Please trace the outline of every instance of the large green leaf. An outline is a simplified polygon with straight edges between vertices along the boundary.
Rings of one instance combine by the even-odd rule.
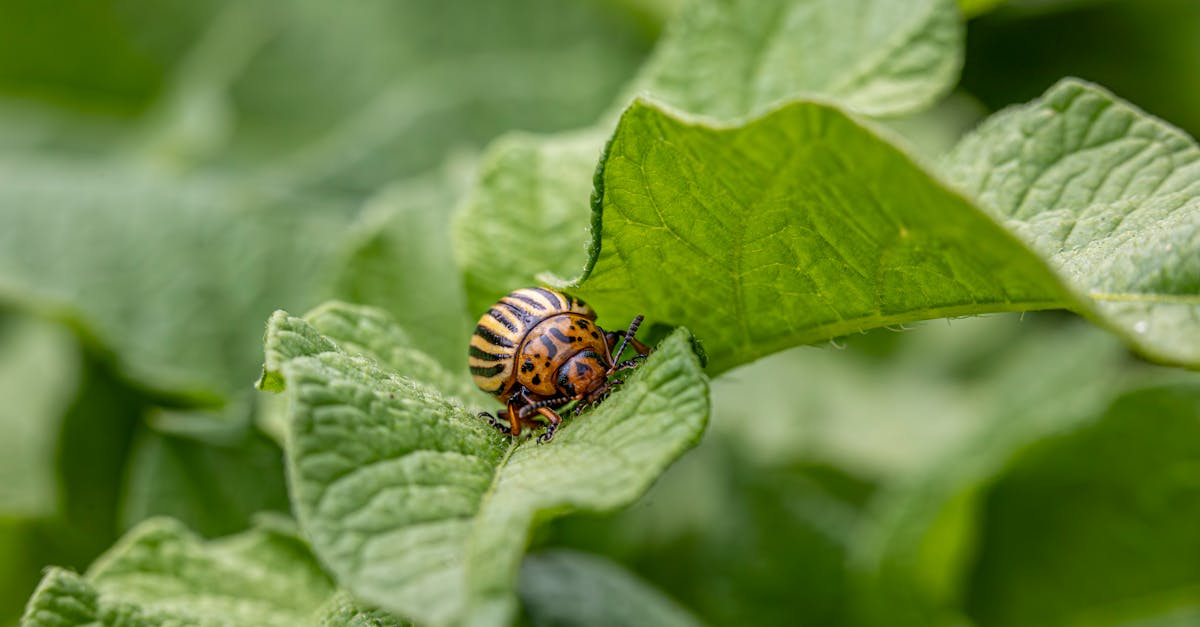
[[[1112,398],[1147,374],[1128,368],[1119,341],[1087,325],[1040,331],[1012,346],[972,390],[976,405],[957,418],[975,421],[978,425],[970,434],[931,452],[923,465],[891,480],[873,503],[867,523],[857,529],[851,565],[858,572],[860,599],[857,610],[875,622],[920,625],[952,623],[961,617],[979,529],[989,526],[980,509],[981,496],[1030,446],[1047,437],[1075,432],[1100,419]]]
[[[373,611],[353,604],[335,588],[301,540],[285,527],[273,522],[235,536],[205,542],[172,519],[152,519],[133,530],[90,568],[85,577],[62,569],[50,568],[28,606],[22,624],[40,627],[69,627],[91,625],[151,626],[164,624],[250,626],[351,625],[353,616]]]
[[[1200,465],[1200,384],[1142,388],[1117,399],[1095,422],[1072,434],[1054,434],[1024,452],[987,490],[980,505],[980,516],[986,521],[979,533],[975,564],[968,575],[966,608],[978,623],[991,625],[1066,624],[1123,624],[1114,617],[1129,621],[1200,608],[1200,561],[1182,557],[1200,555],[1200,538],[1193,523],[1200,514],[1200,486],[1195,471]]]
[[[0,177],[0,298],[71,322],[113,355],[122,373],[136,383],[155,390],[221,400],[253,378],[256,340],[261,331],[259,320],[284,303],[304,307],[314,304],[337,240],[327,234],[341,230],[354,205],[313,195],[298,198],[275,189],[246,186],[224,179],[177,179],[157,172],[123,167],[93,167],[61,161],[4,162]]]
[[[603,227],[594,234],[591,264],[577,284],[580,295],[602,311],[621,317],[643,313],[652,321],[689,325],[704,343],[713,370],[719,372],[789,346],[917,319],[1058,306],[1069,298],[1044,263],[994,221],[915,163],[911,158],[838,109],[815,103],[790,104],[744,126],[721,128],[680,117],[650,103],[638,101],[626,111],[597,173],[596,220]]]
[[[449,149],[483,141],[508,128],[552,130],[590,121],[633,72],[648,43],[627,12],[596,1],[561,3],[544,0],[519,0],[499,6],[485,2],[442,3],[425,0],[401,3],[370,0],[335,9],[320,1],[211,2],[107,0],[46,8],[23,0],[0,7],[0,37],[9,44],[0,62],[0,98],[9,95],[35,101],[68,124],[42,124],[50,132],[24,145],[35,148],[54,143],[59,150],[134,148],[154,159],[188,167],[203,163],[218,169],[267,171],[307,184],[329,184],[363,190],[438,163]],[[125,134],[106,145],[86,137],[72,141],[67,132],[79,109],[90,110],[94,126],[123,121]],[[40,29],[20,29],[18,24],[44,24]],[[70,60],[82,58],[92,61],[84,66]]]
[[[1100,319],[1148,356],[1165,362],[1200,366],[1200,226],[1200,148],[1192,138],[1094,86],[1067,79],[1030,104],[994,115],[945,158],[945,173],[1049,262],[1084,302],[1089,302]]]
[[[1009,314],[932,321],[903,329],[896,327],[848,336],[821,347],[796,347],[758,360],[714,381],[712,432],[729,441],[742,457],[768,469],[796,463],[825,464],[884,484],[919,471],[944,452],[987,426],[987,416],[1029,382],[1023,378],[1010,385],[1002,380],[1036,368],[1039,362],[1060,351],[1064,359],[1075,356],[1072,346],[1103,345],[1091,360],[1111,364],[1124,353],[1119,340],[1080,320],[1062,321],[1048,314]],[[879,356],[868,349],[884,343],[888,351]]]
[[[274,389],[284,385],[288,399],[287,454],[294,505],[307,538],[341,584],[362,598],[430,625],[465,619],[477,624],[505,624],[516,609],[514,583],[531,526],[538,520],[576,510],[610,510],[636,499],[667,465],[697,440],[708,417],[707,385],[684,329],[672,334],[622,388],[598,408],[566,423],[552,443],[541,447],[528,439],[510,443],[453,396],[445,396],[427,383],[430,370],[422,366],[404,376],[391,368],[386,335],[346,314],[342,327],[327,338],[303,320],[278,313],[271,320],[267,335],[267,364],[263,384]]]
[[[681,110],[712,117],[741,119],[803,96],[831,100],[874,114],[899,114],[921,109],[949,89],[955,80],[961,54],[961,34],[954,2],[929,0],[906,3],[871,0],[854,0],[851,7],[839,0],[771,0],[764,2],[698,0],[683,7],[628,92],[648,94]],[[576,276],[584,258],[577,253],[586,244],[589,219],[586,204],[596,160],[612,127],[606,121],[593,128],[549,137],[511,136],[495,142],[485,157],[475,190],[466,200],[456,224],[457,252],[465,274],[471,311],[480,313],[510,290],[532,283],[538,274],[547,271],[564,276]],[[629,98],[620,98],[616,106],[623,107]]]
[[[990,216],[866,128],[832,107],[809,103],[792,104],[744,126],[721,128],[686,119],[649,103],[635,103],[625,114],[597,174],[596,220],[604,226],[594,237],[592,264],[577,285],[579,294],[601,310],[621,317],[645,312],[649,319],[690,326],[704,343],[718,372],[784,347],[909,320],[995,311],[1064,307],[1080,311],[1117,330],[1134,348],[1155,359],[1196,366],[1200,359],[1200,257],[1189,254],[1200,231],[1200,153],[1191,139],[1092,87],[1068,80],[1028,107],[995,118],[962,143],[949,162],[950,177],[978,193]]]
[[[700,446],[668,471],[645,498],[618,515],[573,517],[554,524],[552,539],[558,543],[608,555],[686,604],[710,625],[844,625],[853,601],[845,567],[851,536],[871,487],[833,468],[800,464],[770,468],[735,453],[721,434],[711,432]]]
[[[580,133],[543,137],[522,134],[505,136],[492,144],[481,162],[478,184],[468,194],[454,221],[454,253],[463,274],[470,312],[480,315],[511,290],[536,283],[538,272],[549,272],[562,276],[576,275],[588,246],[587,199],[591,192],[591,174],[602,151],[605,133],[598,130],[588,130]]]
[[[422,351],[440,359],[448,368],[466,371],[467,351],[463,349],[462,338],[469,332],[474,319],[468,320],[461,277],[454,260],[450,237],[451,212],[472,170],[452,161],[444,170],[391,185],[370,200],[358,219],[350,228],[343,258],[339,260],[334,290],[338,297],[353,302],[383,308],[405,328],[422,331],[413,338]]]
[[[129,454],[121,517],[122,527],[129,527],[151,517],[168,516],[179,520],[200,534],[209,537],[231,533],[247,528],[254,514],[264,511],[287,512],[288,505],[281,449],[257,432],[245,433],[231,442],[215,444],[144,429]]]
[[[978,624],[1012,625],[1039,622],[1076,625],[1121,624],[1197,607],[1200,571],[1192,560],[1178,558],[1197,552],[1193,507],[1199,490],[1185,469],[1197,464],[1200,394],[1195,382],[1153,385],[1122,393],[1110,375],[1079,384],[1078,367],[1094,368],[1077,358],[1061,362],[1057,372],[1031,387],[1048,387],[996,413],[989,429],[935,460],[925,473],[893,486],[877,504],[874,521],[856,542],[864,595],[860,610],[877,622],[918,625],[953,624],[967,614]]]
[[[385,0],[370,0],[342,8],[315,1],[284,3],[263,22],[274,36],[231,85],[230,98],[246,130],[241,138],[247,159],[255,159],[254,146],[269,145],[273,151],[295,149],[286,160],[270,165],[271,170],[307,184],[334,178],[339,185],[369,190],[400,175],[416,173],[441,162],[450,148],[486,141],[499,132],[513,128],[553,130],[585,122],[597,115],[635,68],[645,48],[626,16],[599,2],[556,2],[552,0],[521,0],[506,3],[474,2],[445,3],[434,0],[398,3]]]
[[[700,623],[683,608],[618,566],[602,558],[574,551],[556,550],[529,555],[522,563],[520,585],[522,600],[534,626],[583,627],[602,625],[617,627],[636,627],[647,625],[666,627],[699,627]]]
[[[802,97],[827,98],[868,114],[883,115],[912,112],[930,104],[955,82],[961,62],[962,31],[953,0],[917,0],[905,3],[886,0],[772,0],[750,3],[721,0],[703,0],[689,3],[669,26],[652,59],[643,69],[634,87],[683,110],[724,119],[756,114],[779,103]]]

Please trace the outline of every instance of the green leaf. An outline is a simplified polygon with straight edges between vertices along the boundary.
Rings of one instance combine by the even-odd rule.
[[[1059,306],[1067,299],[1055,276],[1018,241],[966,199],[941,184],[906,155],[836,108],[814,103],[793,103],[744,126],[720,128],[682,118],[650,103],[637,101],[626,111],[597,174],[596,218],[604,227],[594,237],[592,264],[576,284],[578,293],[599,309],[619,317],[644,313],[649,321],[688,325],[704,343],[712,370],[718,373],[783,348],[909,320]]]
[[[957,418],[974,420],[978,426],[971,434],[933,452],[924,465],[890,482],[874,503],[867,523],[857,530],[851,564],[856,573],[861,601],[856,608],[864,618],[906,625],[922,625],[952,622],[963,610],[979,530],[990,524],[980,505],[988,488],[1041,439],[1077,432],[1100,420],[1112,399],[1135,382],[1116,341],[1092,328],[1082,326],[1042,331],[1014,346],[971,391],[978,405]]]
[[[83,567],[113,543],[123,530],[119,527],[120,503],[127,478],[127,457],[150,404],[145,396],[132,388],[113,372],[110,366],[84,350],[80,385],[60,423],[55,446],[55,460],[59,491],[59,517],[52,528],[52,544],[62,548],[54,563],[75,567]]]
[[[1143,354],[1161,362],[1200,366],[1200,255],[1195,254],[1200,235],[1200,148],[1192,138],[1093,85],[1067,79],[1031,103],[995,115],[965,139],[945,160],[948,178],[979,199],[979,203],[1044,257],[1106,326],[1122,335]]]
[[[27,607],[23,625],[42,626],[205,624],[258,626],[310,624],[314,614],[334,592],[334,587],[301,540],[287,530],[263,526],[235,536],[204,542],[172,519],[153,519],[134,529],[90,568],[85,577],[58,568],[49,570]]]
[[[467,357],[460,338],[468,333],[474,320],[468,320],[461,276],[454,261],[450,237],[450,222],[454,207],[473,168],[450,162],[444,170],[392,185],[371,199],[347,236],[346,250],[339,261],[334,290],[338,297],[348,301],[383,308],[404,328],[423,330],[413,340],[421,351],[438,358],[450,370],[467,370]]]
[[[588,247],[587,200],[592,188],[591,174],[602,151],[605,134],[595,129],[577,133],[543,137],[514,133],[499,139],[490,146],[481,163],[478,183],[467,196],[454,221],[455,255],[463,276],[470,311],[481,314],[512,289],[538,283],[536,273],[547,272],[560,276],[576,275]]]
[[[1081,379],[1074,370],[1083,360],[1062,361],[1046,389],[1036,394],[1051,402],[1023,402],[990,420],[991,428],[938,460],[921,476],[896,486],[877,502],[876,523],[864,528],[855,562],[864,582],[861,610],[889,624],[923,625],[961,621],[964,612],[974,624],[1010,625],[1040,623],[1079,625],[1135,624],[1135,619],[1163,618],[1196,605],[1200,571],[1193,561],[1177,558],[1198,550],[1190,521],[1200,488],[1188,472],[1200,458],[1197,440],[1200,391],[1195,382],[1154,384],[1125,391],[1108,376],[1071,390]]]
[[[1113,614],[1125,614],[1126,621],[1200,606],[1200,562],[1179,557],[1200,553],[1200,540],[1193,523],[1200,514],[1200,487],[1195,471],[1200,465],[1200,387],[1194,381],[1190,385],[1158,386],[1136,390],[1117,399],[1096,421],[1073,433],[1052,435],[1024,452],[987,490],[979,507],[986,522],[979,531],[975,562],[968,584],[966,608],[979,624],[999,625],[1058,624],[1114,624]]]
[[[299,357],[339,351],[366,356],[403,376],[424,383],[444,394],[463,400],[484,398],[464,373],[455,374],[448,371],[438,362],[414,347],[409,335],[382,309],[331,301],[320,306],[307,314],[302,321],[279,310],[269,320],[265,343],[266,362],[259,388],[265,391],[280,391],[285,388],[281,370],[287,361]]]
[[[168,516],[177,519],[202,535],[210,537],[231,533],[247,528],[254,514],[264,511],[288,512],[288,505],[281,450],[263,436],[254,432],[247,433],[233,442],[219,444],[207,443],[145,429],[133,446],[127,462],[127,476],[121,514],[122,526],[126,528],[151,517]]]
[[[541,447],[527,440],[510,443],[461,404],[377,361],[348,353],[356,345],[377,352],[385,342],[372,338],[371,322],[348,324],[346,334],[360,333],[354,342],[319,337],[303,321],[280,313],[271,318],[267,336],[268,372],[276,372],[288,396],[287,453],[293,500],[302,527],[317,553],[343,586],[365,600],[430,625],[465,619],[478,624],[505,624],[516,610],[514,582],[531,526],[542,519],[578,510],[609,510],[636,500],[665,467],[698,439],[708,417],[707,386],[684,329],[672,334],[627,382],[597,409],[567,421],[552,443]]]
[[[800,464],[771,468],[734,452],[720,433],[710,432],[700,446],[670,469],[643,499],[629,509],[611,516],[573,517],[554,524],[553,542],[608,555],[685,604],[712,625],[844,625],[853,601],[845,567],[851,535],[871,486],[833,468]]]
[[[1007,0],[958,0],[958,5],[965,17],[975,17],[986,13],[1005,3]]]
[[[599,3],[559,3],[542,0],[520,0],[500,6],[485,2],[466,2],[448,6],[435,0],[399,3],[375,0],[336,9],[323,2],[291,2],[260,17],[267,42],[226,88],[238,122],[233,157],[303,185],[314,184],[369,191],[395,178],[420,172],[440,163],[450,150],[481,143],[509,128],[553,130],[585,122],[597,115],[638,64],[645,47],[626,16]],[[287,155],[263,168],[265,153]]]
[[[635,88],[685,111],[723,119],[754,115],[784,102],[800,98],[825,98],[870,115],[892,115],[922,109],[943,94],[955,83],[962,60],[962,29],[953,0],[919,0],[901,3],[886,0],[778,0],[744,3],[712,0],[692,2],[677,14],[652,58],[635,83]]]
[[[986,417],[1031,383],[1023,377],[1011,385],[1003,381],[1016,373],[1036,369],[1037,362],[1054,354],[1051,350],[1036,350],[1032,358],[1024,353],[1051,346],[1065,358],[1076,355],[1074,346],[1103,347],[1086,355],[1094,362],[1112,364],[1125,353],[1119,340],[1077,319],[1056,324],[1044,314],[998,315],[931,321],[904,331],[892,327],[838,339],[827,348],[799,347],[764,357],[712,382],[714,416],[712,430],[760,467],[785,467],[793,463],[826,464],[885,484],[919,471],[986,425]],[[885,356],[869,354],[865,345],[886,341],[889,349]]]
[[[73,165],[64,161],[5,161],[0,177],[0,299],[68,321],[90,341],[111,352],[121,373],[138,385],[160,393],[187,396],[190,401],[219,402],[253,378],[260,321],[279,305],[309,307],[328,278],[324,275],[336,241],[328,235],[339,231],[353,207],[348,202],[311,195],[300,199],[275,189],[243,186],[227,179],[176,179],[163,174],[134,168]]]
[[[9,2],[0,6],[0,39],[6,42],[6,54],[0,57],[0,94],[52,102],[78,109],[88,108],[112,115],[130,115],[144,107],[163,81],[161,62],[136,45],[114,15],[114,1],[102,1],[64,6],[53,7],[34,2]],[[80,64],[72,60],[87,57],[90,63]],[[39,29],[22,28],[29,24],[43,24]],[[73,55],[85,51],[86,57]]]
[[[0,516],[42,516],[54,513],[58,508],[57,479],[54,466],[54,446],[67,404],[78,385],[80,359],[78,349],[70,336],[61,329],[30,317],[0,313],[0,398],[4,399],[0,411],[0,476]]]
[[[537,553],[526,557],[521,566],[520,591],[522,600],[534,626],[580,626],[603,625],[635,627],[645,625],[669,627],[698,627],[701,623],[675,602],[608,560],[576,551],[558,550]]]
[[[831,107],[806,102],[788,106],[744,126],[720,128],[682,118],[649,103],[636,103],[625,113],[597,176],[596,218],[604,227],[595,235],[593,264],[576,283],[577,292],[600,310],[621,317],[644,312],[650,320],[690,326],[704,342],[717,373],[779,349],[870,328],[918,319],[998,311],[1066,307],[1099,319],[1145,355],[1167,363],[1200,364],[1200,257],[1189,254],[1200,231],[1198,149],[1192,140],[1097,89],[1068,80],[1028,107],[997,116],[964,141],[947,166],[953,179],[977,194],[993,219],[866,128]],[[1022,244],[994,220],[1002,220]]]
[[[682,110],[718,118],[742,118],[801,97],[833,100],[875,114],[903,114],[921,109],[949,90],[956,79],[961,54],[961,31],[952,1],[922,0],[910,3],[856,0],[851,7],[839,0],[770,0],[762,3],[697,0],[681,10],[629,91],[644,93]],[[611,134],[610,124],[602,123],[593,128],[551,136],[511,135],[493,143],[483,161],[475,189],[466,200],[455,223],[456,252],[464,273],[470,311],[480,313],[510,290],[535,283],[539,275],[576,276],[584,258],[577,253],[587,242],[589,218],[585,205],[605,136]],[[620,98],[616,104],[622,108],[629,98]]]
[[[336,593],[320,612],[316,624],[321,627],[410,627],[410,623],[384,611],[365,606],[344,591]]]
[[[30,627],[65,627],[96,624],[99,614],[98,594],[87,582],[72,572],[57,568],[50,568],[29,601],[21,624]]]
[[[599,2],[557,3],[541,0],[516,0],[501,7],[484,2],[457,3],[453,8],[430,0],[399,3],[370,0],[336,10],[316,1],[250,3],[122,0],[56,6],[50,16],[34,3],[18,2],[0,7],[0,36],[12,52],[0,61],[0,96],[36,102],[48,117],[65,118],[66,124],[44,124],[47,136],[16,144],[69,151],[127,152],[131,145],[141,157],[183,168],[203,165],[220,171],[262,172],[305,184],[369,191],[397,176],[421,171],[441,161],[448,151],[484,141],[509,128],[553,130],[591,121],[634,71],[649,42],[628,13]],[[69,136],[77,110],[88,111],[96,126],[121,122],[124,130],[109,143]],[[45,22],[46,28],[31,32],[15,25]],[[63,59],[92,59],[85,68]]]

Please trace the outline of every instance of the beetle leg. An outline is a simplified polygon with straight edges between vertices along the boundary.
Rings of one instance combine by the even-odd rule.
[[[608,334],[607,338],[610,343],[610,351],[611,357],[614,361],[619,360],[627,345],[632,345],[641,357],[649,354],[652,350],[639,341],[634,337],[644,318],[642,315],[638,315],[631,322],[628,330],[620,334],[621,340],[620,344],[614,350],[611,345],[617,335],[616,333]],[[610,368],[609,373],[613,372],[614,368]]]
[[[515,403],[511,400],[507,407],[507,417],[509,420],[509,434],[515,437],[519,435],[521,430],[521,422],[519,416],[519,411]]]
[[[643,359],[651,353],[654,350],[630,335],[629,342],[638,354],[634,359]]]
[[[608,373],[611,374],[619,371],[633,369],[645,360],[646,356],[644,355],[639,355],[633,359],[628,360],[615,364],[609,369]]]
[[[531,401],[528,395],[528,389],[519,385],[517,391],[510,397],[507,407],[507,418],[510,424],[510,430],[512,437],[520,434],[522,425],[533,427],[541,426],[536,423],[532,423],[526,419],[528,415],[548,401]]]
[[[498,410],[498,417],[488,412],[479,412],[478,417],[485,418],[487,423],[505,435],[511,434],[511,428],[503,423],[502,421],[507,418],[507,410]]]
[[[547,443],[552,439],[562,420],[560,416],[553,410],[546,406],[538,407],[537,412],[547,419],[550,423],[545,432],[537,438],[539,444]]]

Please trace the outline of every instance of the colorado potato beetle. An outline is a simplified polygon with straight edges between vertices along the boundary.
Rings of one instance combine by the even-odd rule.
[[[536,413],[548,421],[545,432],[537,438],[540,444],[552,439],[562,420],[556,410],[571,402],[577,402],[575,413],[605,397],[621,381],[608,379],[616,372],[633,368],[652,350],[634,338],[643,316],[635,317],[627,331],[608,333],[596,324],[596,313],[583,301],[555,290],[537,287],[517,289],[501,299],[481,317],[470,340],[469,367],[475,383],[481,390],[494,395],[506,406],[495,415],[481,411],[479,415],[504,434],[519,435],[523,427],[537,428],[542,424],[532,419]],[[628,361],[618,361],[628,344],[638,355]]]

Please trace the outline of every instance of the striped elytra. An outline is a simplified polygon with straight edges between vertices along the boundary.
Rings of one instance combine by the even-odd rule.
[[[526,428],[545,426],[545,432],[538,436],[538,443],[550,442],[563,420],[556,410],[573,403],[575,414],[603,400],[623,379],[609,380],[614,373],[634,369],[652,350],[634,337],[644,317],[637,315],[623,333],[607,333],[595,322],[596,314],[588,305],[573,297],[548,288],[522,288],[514,291],[501,299],[481,317],[470,340],[469,365],[475,382],[480,389],[496,396],[505,407],[495,413],[480,412],[479,416],[502,433],[516,437]],[[634,348],[638,356],[626,361],[614,360],[628,347]]]
[[[555,372],[566,359],[584,349],[594,349],[599,346],[606,357],[608,353],[603,331],[594,325],[596,313],[584,302],[555,290],[537,287],[518,289],[502,298],[481,317],[470,340],[469,365],[475,383],[481,390],[498,396],[501,402],[507,402],[519,382],[532,393],[552,394]],[[587,348],[581,340],[587,338]],[[574,345],[569,338],[576,338]]]

